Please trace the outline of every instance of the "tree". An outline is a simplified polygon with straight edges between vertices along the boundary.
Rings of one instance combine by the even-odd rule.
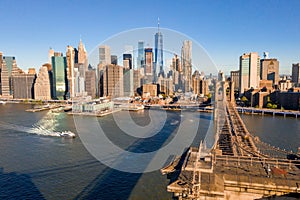
[[[277,109],[277,105],[275,104],[273,104],[272,107],[272,109]]]
[[[246,102],[248,102],[248,100],[246,96],[243,96],[241,99],[241,101],[245,103]]]
[[[268,108],[272,108],[273,104],[272,106],[272,103],[267,103],[266,107]]]

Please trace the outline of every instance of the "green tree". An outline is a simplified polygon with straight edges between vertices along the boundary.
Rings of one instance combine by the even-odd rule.
[[[241,101],[245,103],[246,102],[248,101],[247,97],[245,96],[244,95],[241,99]]]
[[[268,108],[272,108],[273,104],[272,106],[272,103],[267,103],[266,107]]]
[[[272,109],[277,109],[277,105],[275,104],[273,104],[272,107]]]

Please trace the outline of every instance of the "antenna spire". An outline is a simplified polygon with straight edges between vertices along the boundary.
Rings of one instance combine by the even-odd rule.
[[[158,16],[158,31],[159,33],[160,24],[160,20]]]

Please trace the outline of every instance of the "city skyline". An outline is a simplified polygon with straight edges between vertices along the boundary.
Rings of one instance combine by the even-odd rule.
[[[270,58],[277,58],[280,62],[280,74],[291,74],[291,65],[300,61],[300,50],[296,48],[300,41],[299,37],[296,33],[300,16],[297,12],[300,2],[294,0],[287,3],[283,1],[264,1],[247,3],[235,1],[226,2],[218,1],[214,2],[194,1],[183,5],[183,3],[166,1],[162,2],[154,1],[147,10],[153,10],[155,14],[145,14],[142,4],[132,1],[128,4],[117,3],[112,7],[110,2],[95,2],[88,4],[81,2],[65,2],[63,7],[59,7],[57,2],[36,2],[32,4],[25,2],[14,3],[10,1],[2,1],[1,5],[6,8],[1,12],[2,26],[6,27],[0,36],[1,51],[7,56],[15,56],[19,67],[25,69],[32,67],[38,68],[47,61],[47,53],[50,46],[56,51],[65,52],[66,45],[77,46],[80,37],[85,44],[88,53],[100,43],[111,36],[127,30],[150,26],[155,27],[158,16],[160,19],[162,28],[172,29],[185,34],[197,41],[208,53],[217,66],[227,74],[232,70],[238,69],[239,63],[238,57],[244,52],[258,52],[261,57],[264,51],[270,52]],[[111,8],[119,11],[118,15],[110,15]],[[102,21],[100,16],[109,16]],[[126,8],[133,5],[132,10]],[[80,17],[75,16],[80,11]],[[95,12],[100,8],[101,12]],[[152,48],[155,45],[151,43]]]

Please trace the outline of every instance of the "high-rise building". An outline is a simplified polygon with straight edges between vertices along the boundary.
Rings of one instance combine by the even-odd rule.
[[[132,69],[124,68],[123,75],[124,96],[131,97],[129,96],[134,96],[134,70]]]
[[[298,84],[300,83],[300,63],[296,63],[298,64],[292,64],[292,82]]]
[[[68,86],[67,90],[69,94],[68,96],[71,98],[73,98],[75,95],[75,91],[74,87],[75,81],[74,75],[75,57],[75,50],[71,45],[70,47],[68,44],[66,53],[67,71],[67,76]]]
[[[1,77],[2,65],[3,55],[1,51],[0,53],[0,97],[2,94],[2,84]]]
[[[145,48],[145,69],[144,69],[146,77],[147,76],[152,76],[153,74],[153,55],[152,48]]]
[[[53,57],[52,58],[52,68],[53,74],[52,78],[53,82],[52,89],[52,98],[55,99],[63,100],[66,99],[67,91],[67,76],[66,72],[67,64],[66,57],[64,57],[62,53],[55,53]]]
[[[144,48],[144,41],[139,41],[138,44],[138,50],[137,65],[137,69],[140,70],[142,68],[144,68],[145,57],[143,56],[145,55],[144,51],[145,53]]]
[[[137,93],[137,89],[141,87],[141,75],[139,70],[137,69],[138,70],[134,70],[133,75],[133,79],[134,85],[133,90],[134,88],[134,93]]]
[[[12,75],[13,91],[13,98],[16,99],[34,99],[34,83],[36,78],[36,74],[14,74],[16,75]]]
[[[279,80],[279,62],[277,59],[273,58],[272,59],[264,58],[265,59],[261,59],[260,64],[260,79],[263,80],[271,80],[273,81],[273,85],[278,85]]]
[[[198,95],[201,96],[208,95],[209,92],[208,87],[208,83],[205,79],[204,81],[204,77],[200,74],[198,70],[197,70],[193,73],[192,78],[192,83],[193,93]]]
[[[160,93],[163,93],[168,96],[173,95],[173,82],[172,80],[168,78],[164,78],[161,76],[159,76],[158,79],[159,89]]]
[[[51,98],[51,94],[50,90],[51,88],[49,75],[47,66],[42,66],[40,69],[35,82],[34,87],[34,98],[38,100],[50,100]]]
[[[118,59],[117,55],[111,55],[111,64],[116,65],[118,65]]]
[[[88,96],[90,96],[94,99],[96,96],[96,70],[92,69],[94,70],[89,70],[85,72],[85,91],[86,91]]]
[[[192,87],[192,42],[188,40],[183,41],[183,45],[181,51],[181,61],[183,73],[184,88],[184,92],[190,92]]]
[[[109,64],[111,65],[107,65],[103,68],[102,75],[102,79],[100,83],[100,87],[104,87],[103,88],[103,94],[101,95],[106,96],[112,98],[124,96],[123,77],[123,67],[117,65],[113,65]]]
[[[88,61],[87,52],[83,43],[82,42],[81,38],[78,46],[78,62],[79,64],[83,64],[86,72],[88,69]]]
[[[1,76],[1,93],[2,97],[8,97],[6,98],[13,97],[10,94],[10,88],[9,79],[9,75],[7,67],[5,61],[2,61]]]
[[[99,62],[100,68],[105,67],[103,66],[107,65],[111,64],[111,58],[110,47],[106,45],[101,45],[99,48]]]
[[[240,94],[243,94],[245,89],[248,89],[252,87],[255,89],[256,87],[257,89],[259,85],[260,75],[260,58],[256,52],[252,53],[244,54],[241,56],[240,57],[240,67],[239,90]]]
[[[123,67],[126,69],[132,69],[132,54],[123,54]]]
[[[157,76],[165,77],[163,66],[163,36],[161,32],[160,33],[159,21],[158,19],[158,31],[155,35],[155,58],[154,62],[155,62],[153,70],[153,75],[154,79],[153,82],[155,83],[157,80]],[[158,75],[157,74],[157,70],[159,70],[159,71]]]
[[[230,73],[231,81],[234,82],[234,90],[239,90],[239,86],[240,80],[239,82],[240,75],[240,71],[238,70],[234,71],[231,71]]]
[[[48,54],[48,63],[51,64],[52,64],[52,58],[54,55],[54,50],[50,47]]]

